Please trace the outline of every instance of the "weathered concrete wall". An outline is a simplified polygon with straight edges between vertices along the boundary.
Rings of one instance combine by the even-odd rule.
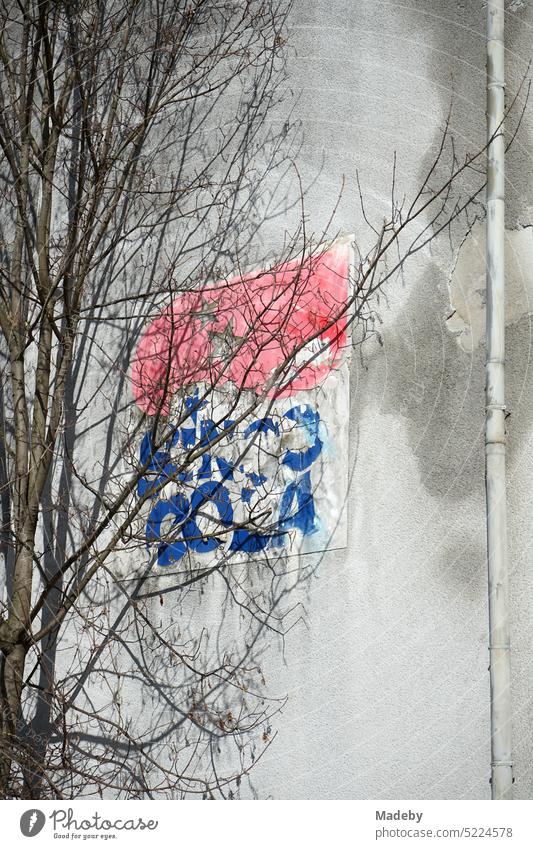
[[[381,346],[375,338],[352,355],[348,519],[348,549],[323,554],[318,573],[302,596],[307,612],[281,643],[275,639],[260,661],[269,695],[290,696],[275,724],[277,736],[251,774],[258,798],[488,798],[490,769],[489,698],[483,460],[484,392],[482,223],[470,232],[465,220],[406,265],[404,279],[391,283],[379,305]],[[297,164],[303,182],[308,232],[329,237],[354,231],[364,248],[372,244],[359,208],[356,174],[359,170],[368,215],[379,223],[389,211],[393,154],[397,152],[397,194],[412,196],[426,175],[452,102],[452,127],[459,155],[481,149],[485,135],[485,9],[482,0],[406,0],[402,3],[366,0],[298,0],[289,25],[297,55],[291,58],[289,87],[294,93],[294,115],[302,121],[303,145]],[[511,574],[516,797],[532,798],[532,586],[529,564],[533,535],[530,518],[533,389],[531,379],[532,225],[533,219],[531,156],[533,123],[528,109],[508,162],[510,307],[508,340],[509,470],[509,531]],[[226,622],[216,588],[176,598],[170,576],[150,578],[146,587],[152,621],[192,632],[227,630],[240,640],[238,611]],[[509,90],[513,94],[530,60],[533,6],[516,0],[509,4],[507,43]],[[132,679],[122,684],[120,709],[149,728],[172,727],[163,702]],[[299,215],[299,207],[264,223],[256,258],[276,255]],[[271,120],[285,122],[291,97]],[[158,655],[150,646],[149,662]]]
[[[284,658],[275,649],[263,665],[272,689],[290,694],[274,743],[255,770],[254,783],[261,798],[489,798],[490,753],[483,461],[484,387],[482,329],[483,300],[477,292],[483,272],[479,224],[470,237],[466,226],[444,236],[407,266],[404,285],[392,285],[381,307],[383,347],[373,342],[353,357],[351,411],[351,486],[348,506],[349,548],[325,556],[307,599],[308,624],[289,633]],[[452,101],[452,127],[460,150],[473,152],[485,143],[484,49],[485,9],[481,0],[395,3],[364,0],[313,1],[298,4],[292,16],[292,35],[299,53],[292,65],[291,84],[300,95],[296,111],[303,121],[305,145],[298,165],[309,188],[305,202],[311,226],[319,232],[335,202],[343,175],[346,182],[332,228],[362,233],[355,178],[359,168],[369,213],[379,221],[388,208],[393,151],[397,150],[399,183],[408,196],[421,184]],[[509,233],[511,300],[508,340],[509,466],[509,532],[511,575],[516,798],[531,798],[532,686],[530,549],[533,541],[530,518],[533,460],[528,449],[532,439],[530,230]],[[526,227],[533,222],[531,184],[532,121],[529,108],[508,162],[508,228]],[[530,59],[533,6],[525,1],[509,3],[507,36],[509,93],[513,95]],[[475,344],[464,344],[471,323]],[[446,319],[457,308],[455,323]],[[265,238],[275,244],[274,231]]]

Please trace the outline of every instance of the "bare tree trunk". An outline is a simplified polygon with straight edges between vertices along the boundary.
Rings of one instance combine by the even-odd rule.
[[[20,717],[22,690],[26,651],[22,643],[17,643],[10,652],[4,658],[2,702],[3,700],[2,737],[0,744],[0,790],[3,799],[7,796],[12,759],[12,743],[17,739]]]

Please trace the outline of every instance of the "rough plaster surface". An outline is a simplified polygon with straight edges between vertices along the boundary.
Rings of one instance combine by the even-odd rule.
[[[479,224],[467,239],[468,228],[443,237],[408,266],[403,284],[392,285],[379,305],[382,345],[373,342],[352,357],[349,470],[351,483],[347,504],[348,548],[323,555],[318,575],[303,598],[308,614],[287,636],[283,653],[275,640],[261,661],[270,694],[290,696],[276,724],[277,737],[252,774],[258,798],[489,798],[490,765],[489,708],[483,466],[484,375],[481,318],[482,259]],[[334,237],[339,230],[366,238],[357,201],[356,168],[361,176],[368,214],[379,222],[389,207],[393,152],[397,152],[398,187],[407,194],[417,189],[433,155],[451,100],[453,129],[459,149],[473,151],[484,143],[484,3],[480,0],[390,0],[300,0],[291,15],[291,39],[298,51],[291,61],[289,87],[295,94],[294,115],[301,120],[304,144],[297,164],[305,187],[308,230]],[[509,233],[512,297],[508,335],[509,471],[509,530],[513,616],[513,669],[516,797],[532,798],[533,654],[531,553],[533,542],[531,507],[533,394],[529,308],[532,280],[533,231],[526,228]],[[525,227],[533,216],[532,122],[528,112],[508,161],[508,227]],[[512,2],[509,7],[507,35],[509,91],[518,85],[531,54],[532,4]],[[220,618],[220,601],[208,592],[197,606],[179,601],[160,607],[158,578],[152,578],[146,590],[153,593],[153,621],[183,617],[184,627],[208,627]],[[296,216],[264,223],[258,254],[275,254]],[[134,716],[151,716],[142,697],[132,684],[123,691],[123,706]]]
[[[275,743],[258,766],[254,780],[260,798],[488,798],[490,769],[489,702],[483,465],[484,350],[481,343],[482,299],[478,292],[483,274],[479,223],[465,242],[467,231],[455,233],[452,246],[443,238],[409,266],[404,288],[394,287],[381,311],[383,346],[370,346],[353,368],[350,466],[352,481],[348,502],[349,547],[345,552],[325,557],[307,600],[308,628],[291,632],[283,661],[275,651],[264,665],[274,690],[290,694]],[[357,217],[354,170],[359,167],[370,211],[379,215],[388,203],[392,154],[397,150],[401,185],[411,192],[425,173],[450,104],[453,100],[452,126],[460,147],[471,151],[484,143],[484,6],[483,2],[336,2],[301,3],[292,19],[299,52],[290,83],[302,92],[298,107],[306,138],[301,164],[304,175],[315,180],[306,202],[312,224],[319,228],[345,174],[346,182],[335,224],[351,230]],[[508,341],[508,402],[512,411],[509,442],[509,523],[513,616],[513,668],[516,798],[531,798],[532,641],[531,528],[531,339],[530,326],[532,230],[520,229],[507,234],[511,281]],[[531,117],[528,113],[508,160],[508,227],[527,226],[531,216]],[[532,4],[511,3],[507,23],[509,92],[518,85],[531,55]],[[454,307],[457,318],[446,322]]]

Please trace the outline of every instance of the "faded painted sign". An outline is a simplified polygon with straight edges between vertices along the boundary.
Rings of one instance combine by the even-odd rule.
[[[344,499],[346,491],[348,428],[347,310],[350,245],[339,242],[305,262],[293,261],[271,271],[232,279],[201,290],[181,294],[151,322],[140,341],[132,367],[132,388],[137,405],[148,415],[164,422],[168,438],[159,441],[153,426],[145,434],[139,449],[139,463],[145,470],[137,492],[149,504],[144,538],[157,552],[157,565],[165,568],[190,557],[208,562],[236,553],[305,552],[346,545]]]

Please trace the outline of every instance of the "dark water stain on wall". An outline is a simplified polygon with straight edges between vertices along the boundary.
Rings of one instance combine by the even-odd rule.
[[[486,51],[486,2],[482,0],[440,0],[440,3],[414,3],[405,10],[406,19],[410,20],[413,31],[429,35],[427,58],[419,70],[433,81],[435,96],[435,114],[441,114],[442,126],[451,108],[451,128],[459,156],[481,150],[485,143],[486,77],[485,73]],[[506,2],[505,37],[507,107],[518,92],[522,91],[506,119],[506,136],[510,140],[520,120],[521,128],[508,153],[506,165],[507,226],[513,227],[531,220],[533,188],[533,169],[531,165],[531,141],[533,137],[533,117],[530,109],[523,109],[526,101],[528,66],[533,57],[533,8],[531,3]],[[420,178],[426,175],[441,135],[437,132],[434,144],[421,162]],[[465,186],[469,178],[465,174]]]
[[[380,409],[384,413],[405,420],[412,451],[418,462],[421,482],[432,496],[460,500],[470,493],[483,479],[482,451],[483,413],[483,358],[479,351],[471,357],[459,350],[456,341],[444,325],[449,308],[448,293],[445,277],[433,263],[411,284],[405,306],[383,334],[383,348],[370,343],[362,362],[367,374],[359,381],[359,406],[381,397]]]
[[[405,305],[383,333],[384,348],[373,347],[364,357],[367,374],[358,384],[359,403],[381,398],[381,410],[393,416],[401,415],[406,420],[411,447],[419,467],[421,481],[431,495],[456,504],[475,491],[484,492],[484,345],[479,346],[470,354],[461,351],[445,324],[450,308],[447,274],[430,261],[414,281],[409,282]],[[427,60],[421,69],[435,84],[435,111],[444,120],[453,102],[452,131],[457,140],[457,149],[473,152],[485,143],[485,48],[486,4],[482,2],[461,2],[446,0],[438,4],[406,4],[401,13],[414,29],[432,40]],[[532,410],[533,390],[531,378],[531,319],[527,316],[507,329],[507,395],[510,408],[508,458],[510,468],[520,454],[529,429],[530,415],[516,415],[514,408]],[[507,159],[507,219],[510,226],[525,220],[533,192],[533,170],[529,161],[531,119],[527,114],[523,128]],[[507,6],[506,31],[509,88],[516,91],[531,52],[532,5]],[[468,221],[460,220],[454,228],[452,247],[456,249],[468,231]],[[434,151],[429,149],[420,163],[418,178],[421,183],[433,161]],[[510,118],[508,134],[512,132],[516,118]],[[440,141],[440,131],[435,134],[435,145]],[[468,181],[458,188],[468,190]]]
[[[354,403],[360,409],[379,398],[381,412],[396,417],[401,416],[406,423],[411,449],[418,462],[421,482],[432,496],[458,501],[484,486],[484,419],[485,351],[483,342],[470,354],[460,349],[453,334],[446,328],[446,318],[450,310],[446,276],[435,264],[425,267],[419,278],[411,283],[405,305],[383,333],[383,347],[369,342],[360,365]],[[533,399],[533,350],[531,316],[525,316],[517,323],[507,327],[507,406],[511,414],[508,420],[508,461],[510,470],[520,458],[530,434]]]

